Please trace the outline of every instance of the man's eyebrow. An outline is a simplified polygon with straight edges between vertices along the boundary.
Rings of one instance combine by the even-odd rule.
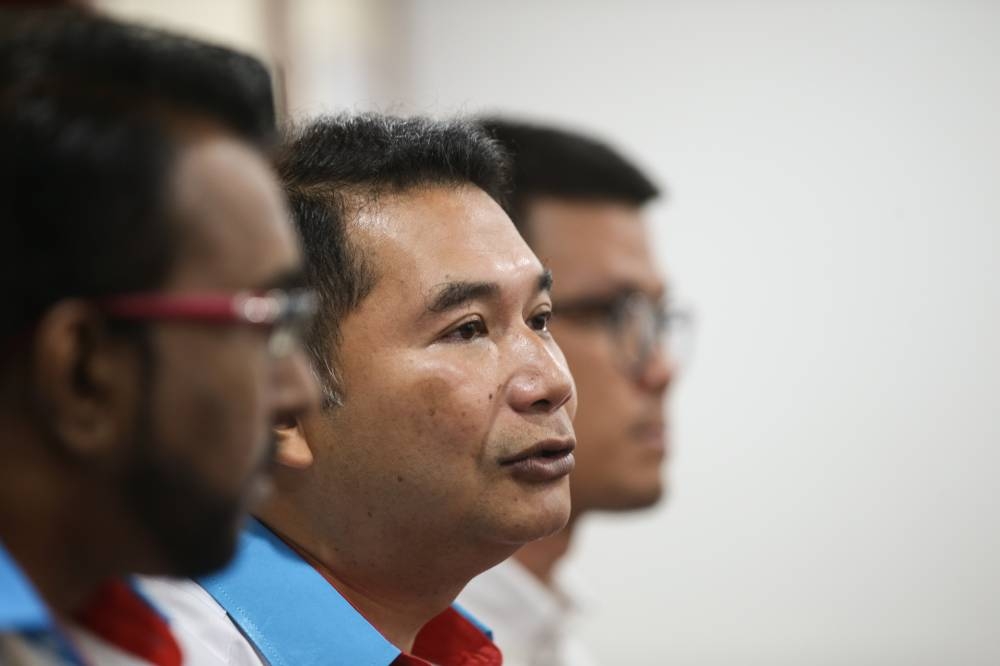
[[[497,282],[475,281],[452,281],[438,286],[426,307],[427,312],[436,314],[459,308],[474,300],[498,297],[501,288]],[[553,281],[552,272],[546,268],[539,276],[537,286],[537,292],[547,292],[551,290]]]
[[[456,281],[445,283],[437,287],[434,294],[426,305],[426,310],[431,313],[442,313],[462,306],[472,301],[485,298],[496,297],[500,291],[499,285],[494,282],[478,282]]]
[[[553,285],[553,275],[551,269],[544,269],[542,273],[540,274],[538,282],[538,292],[550,292]]]

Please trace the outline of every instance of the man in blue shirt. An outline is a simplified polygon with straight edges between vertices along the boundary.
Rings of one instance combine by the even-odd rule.
[[[4,226],[0,252],[0,280],[8,287],[0,327],[0,456],[0,630],[10,662],[41,651],[51,661],[78,661],[78,652],[94,663],[180,663],[181,656],[162,618],[120,577],[135,572],[196,575],[212,572],[231,558],[246,509],[269,491],[274,423],[293,419],[313,405],[317,392],[293,333],[308,320],[312,301],[294,288],[301,270],[301,252],[279,189],[262,153],[274,130],[267,73],[254,59],[184,38],[118,23],[79,11],[2,13],[0,24],[0,213]]]
[[[549,332],[551,274],[529,250],[499,203],[505,189],[503,156],[493,142],[471,124],[365,115],[323,119],[307,126],[286,141],[277,164],[305,243],[307,276],[321,297],[320,314],[308,338],[314,366],[325,393],[325,409],[280,427],[276,494],[257,514],[261,522],[246,534],[233,568],[201,581],[203,587],[165,583],[153,592],[173,613],[185,643],[206,664],[499,665],[500,654],[479,628],[451,603],[471,578],[512,554],[520,545],[560,530],[569,516],[569,473],[573,466],[575,393],[563,356]]]

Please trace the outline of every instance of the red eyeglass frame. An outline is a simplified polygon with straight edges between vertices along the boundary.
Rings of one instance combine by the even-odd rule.
[[[230,324],[245,325],[269,331],[268,347],[272,356],[278,358],[285,357],[302,347],[303,332],[307,329],[316,312],[318,303],[315,293],[310,289],[274,290],[263,291],[244,291],[233,293],[184,293],[142,292],[116,295],[99,299],[95,302],[103,312],[111,317],[129,320],[180,321],[225,325]]]
[[[155,320],[198,321],[208,323],[229,324],[233,323],[264,327],[273,326],[288,314],[288,303],[293,292],[271,290],[267,291],[245,291],[233,293],[183,293],[141,292],[116,295],[99,299],[95,302],[103,312],[114,317],[132,320]]]

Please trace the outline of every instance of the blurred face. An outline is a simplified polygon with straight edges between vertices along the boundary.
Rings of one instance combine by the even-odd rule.
[[[518,544],[550,534],[565,525],[570,509],[568,472],[572,469],[574,390],[563,356],[548,330],[550,303],[548,273],[522,240],[503,210],[478,187],[429,187],[379,199],[378,204],[363,210],[350,233],[377,266],[378,280],[373,292],[343,320],[339,356],[345,405],[330,410],[305,430],[329,495],[322,509],[342,526],[356,520],[371,525],[413,548],[485,542]]]
[[[637,209],[622,204],[540,199],[528,211],[534,250],[556,276],[553,295],[556,310],[551,330],[562,348],[577,383],[580,404],[575,426],[579,442],[576,468],[571,478],[575,513],[596,509],[614,510],[644,507],[656,502],[663,492],[662,466],[669,449],[664,416],[664,405],[671,379],[671,369],[663,349],[656,348],[636,365],[632,330],[640,327],[642,305],[662,303],[665,290],[663,278],[650,253],[650,241]],[[615,302],[635,305],[622,309],[617,322],[608,316],[612,310],[599,306]]]
[[[187,321],[151,323],[151,365],[148,378],[149,397],[142,405],[137,428],[140,442],[128,476],[129,489],[153,539],[159,539],[170,567],[178,574],[193,575],[221,566],[232,554],[238,527],[249,506],[269,490],[268,468],[273,454],[272,428],[277,420],[292,418],[315,404],[317,393],[301,352],[279,360],[269,355],[266,330],[235,324],[203,324]],[[182,151],[174,173],[173,213],[180,241],[175,271],[162,290],[167,293],[232,293],[281,287],[300,270],[299,250],[274,178],[261,157],[236,141],[217,136],[201,140]]]

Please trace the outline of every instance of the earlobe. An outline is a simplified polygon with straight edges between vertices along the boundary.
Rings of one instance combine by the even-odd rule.
[[[313,455],[300,424],[297,420],[294,425],[274,427],[277,440],[276,462],[281,465],[293,469],[300,470],[308,468],[313,463]]]

